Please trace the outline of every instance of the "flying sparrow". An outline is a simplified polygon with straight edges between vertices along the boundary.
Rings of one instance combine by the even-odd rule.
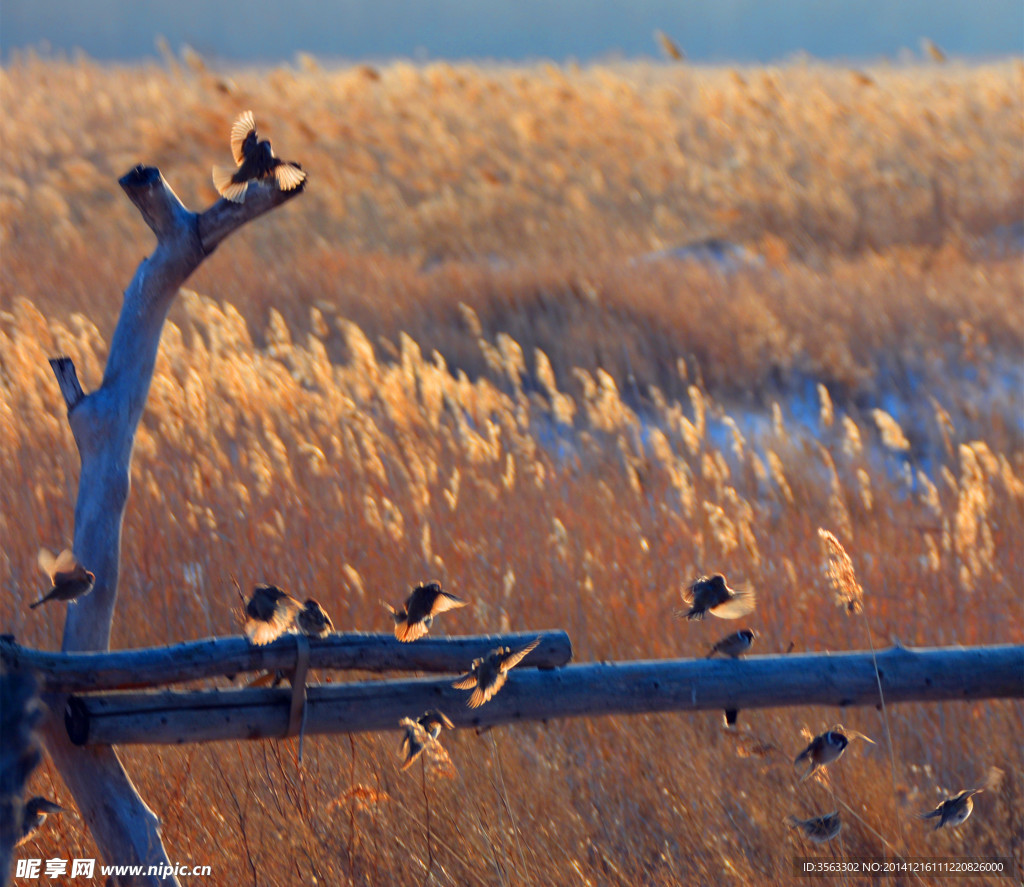
[[[411,642],[427,634],[435,616],[452,609],[465,606],[467,602],[441,589],[440,583],[430,582],[415,587],[401,609],[397,609],[382,601],[385,607],[392,613],[395,623],[394,634],[397,639],[404,642]]]
[[[426,711],[417,719],[417,723],[422,727],[431,738],[436,740],[443,729],[454,729],[454,724],[445,714],[436,709]]]
[[[298,164],[281,160],[275,156],[269,140],[259,140],[252,111],[246,111],[239,116],[232,125],[230,143],[237,169],[218,166],[213,167],[213,181],[218,192],[226,199],[236,203],[243,203],[250,181],[273,178],[282,191],[292,190],[300,186],[306,178],[306,174]]]
[[[426,712],[414,721],[409,718],[403,718],[399,723],[405,730],[400,749],[400,753],[403,757],[402,771],[407,769],[419,756],[425,749],[433,748],[441,752],[445,756],[442,749],[437,740],[443,728],[453,729],[454,725],[448,717],[438,710],[434,709]]]
[[[734,619],[748,614],[754,610],[756,602],[754,591],[748,590],[735,590],[728,587],[723,574],[715,574],[709,578],[702,576],[682,591],[683,601],[691,606],[687,612],[677,611],[677,615],[691,620],[703,618],[708,611],[721,618]]]
[[[324,637],[329,633],[334,631],[333,623],[318,601],[311,599],[307,599],[303,608],[296,616],[296,622],[300,631],[304,634],[311,637]]]
[[[50,577],[52,586],[48,592],[38,601],[29,606],[33,609],[50,600],[65,601],[73,601],[87,594],[94,587],[95,575],[80,564],[70,549],[66,549],[56,556],[43,547],[39,552],[37,558],[39,566]]]
[[[985,789],[971,789],[962,791],[955,796],[942,801],[934,810],[928,813],[919,815],[921,819],[939,818],[939,822],[935,825],[935,831],[945,826],[956,827],[962,824],[972,813],[974,804],[972,796]]]
[[[245,633],[253,645],[267,645],[292,628],[297,613],[304,608],[298,601],[274,585],[257,584],[246,606]]]
[[[838,812],[834,812],[823,816],[803,820],[790,816],[788,821],[791,827],[800,829],[806,837],[814,843],[821,844],[829,842],[839,834],[842,826]]]
[[[712,658],[717,653],[734,659],[740,657],[749,650],[756,636],[753,630],[743,629],[720,640],[713,645],[706,658]]]
[[[825,766],[839,759],[845,750],[851,738],[858,738],[874,744],[873,740],[857,731],[847,730],[840,725],[836,725],[830,730],[815,737],[797,757],[794,761],[794,767],[803,761],[809,761],[810,767],[799,781],[804,781],[820,768]]]
[[[63,812],[63,807],[41,796],[37,796],[30,799],[25,805],[23,813],[22,830],[21,836],[14,846],[19,846],[27,842],[42,826],[48,814]]]
[[[538,638],[521,650],[513,653],[509,647],[501,647],[493,649],[484,657],[475,659],[468,673],[451,685],[458,689],[474,689],[468,702],[468,707],[477,708],[490,700],[504,685],[508,676],[508,672],[539,645],[541,639]]]

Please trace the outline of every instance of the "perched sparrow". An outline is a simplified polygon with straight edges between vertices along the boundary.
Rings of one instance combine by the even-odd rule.
[[[802,820],[792,816],[788,818],[791,827],[800,829],[807,838],[813,842],[819,844],[827,843],[838,835],[842,827],[838,811],[823,816]]]
[[[514,654],[509,647],[501,647],[491,650],[486,657],[474,659],[470,672],[451,685],[458,689],[474,689],[468,703],[469,707],[476,708],[487,702],[504,686],[509,671],[538,646],[540,637],[524,648]]]
[[[303,608],[299,602],[276,586],[259,584],[254,587],[254,591],[245,608],[247,617],[244,630],[251,643],[255,645],[264,645],[269,644],[291,628],[297,613]]]
[[[713,645],[706,658],[711,658],[717,653],[732,658],[738,658],[749,650],[756,635],[753,630],[743,629],[720,640]]]
[[[23,813],[22,834],[14,846],[20,846],[29,840],[42,826],[48,814],[63,812],[63,807],[41,796],[37,796],[30,799],[25,805]]]
[[[280,189],[286,192],[300,186],[307,176],[298,164],[281,160],[275,156],[268,140],[259,140],[252,111],[246,111],[237,118],[232,127],[230,143],[237,169],[217,166],[213,167],[213,179],[216,189],[225,199],[238,203],[243,203],[250,181],[273,178]]]
[[[311,637],[324,637],[329,633],[334,631],[334,627],[330,618],[323,609],[319,602],[313,599],[308,599],[303,608],[296,616],[296,622],[300,631],[304,634]]]
[[[851,738],[859,738],[874,744],[872,739],[856,731],[843,729],[841,725],[836,725],[830,730],[815,737],[801,753],[794,759],[794,767],[803,761],[808,761],[811,765],[800,781],[804,781],[820,768],[837,760],[843,754]]]
[[[56,556],[44,548],[39,551],[37,558],[40,568],[50,576],[52,586],[48,593],[38,601],[29,606],[33,609],[49,600],[72,601],[88,593],[93,587],[95,575],[80,564],[70,550],[66,549]]]
[[[721,618],[734,619],[748,614],[754,610],[756,601],[754,592],[749,590],[735,590],[728,587],[723,574],[715,574],[709,578],[701,576],[682,592],[684,602],[691,605],[687,612],[678,611],[677,615],[690,619],[702,619],[708,611]]]
[[[441,589],[440,583],[432,582],[417,586],[406,600],[401,611],[382,601],[385,607],[392,613],[395,623],[394,633],[397,639],[404,642],[411,642],[427,634],[435,616],[452,609],[465,606],[467,602]]]
[[[437,739],[440,734],[442,729],[454,729],[454,725],[450,719],[437,709],[433,709],[424,713],[417,719],[417,723],[424,729],[431,739]]]
[[[961,825],[972,813],[974,804],[972,796],[985,789],[972,789],[962,791],[954,797],[949,798],[943,801],[931,812],[919,815],[920,819],[940,818],[935,827],[935,831],[945,826],[954,827]]]

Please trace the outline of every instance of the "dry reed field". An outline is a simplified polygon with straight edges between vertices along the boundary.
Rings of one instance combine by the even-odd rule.
[[[420,579],[436,579],[473,605],[445,615],[434,634],[565,628],[578,661],[699,656],[728,631],[752,626],[760,653],[916,645],[1024,643],[1024,430],[1020,403],[1024,309],[1019,227],[1024,219],[1024,64],[844,68],[797,61],[780,68],[727,69],[637,64],[592,67],[435,65],[327,68],[306,57],[290,68],[218,71],[192,52],[133,69],[20,54],[0,72],[0,585],[0,625],[29,647],[59,648],[65,604],[27,610],[44,588],[35,552],[71,543],[78,459],[47,357],[71,355],[87,391],[98,386],[122,291],[153,241],[115,180],[137,162],[156,165],[191,209],[213,202],[210,166],[227,161],[230,121],[248,107],[280,156],[299,161],[311,176],[305,194],[226,241],[183,289],[168,323],[135,449],[112,647],[160,645],[240,631],[232,579],[271,582],[322,602],[339,630],[389,631],[379,599],[398,600]],[[210,865],[219,884],[789,884],[794,856],[830,853],[807,843],[785,821],[841,810],[844,826],[834,850],[850,855],[1024,856],[1024,706],[992,701],[847,710],[789,709],[741,712],[739,732],[725,732],[718,714],[596,718],[444,734],[447,759],[399,772],[399,733],[307,738],[301,767],[293,740],[120,750],[142,796],[159,816],[170,860]],[[676,620],[681,585],[713,570],[758,591],[758,610],[742,622]],[[839,721],[874,738],[802,784],[791,762],[810,737]],[[95,856],[85,825],[65,812],[29,845],[34,856]],[[989,780],[971,818],[955,831],[916,820],[943,797]],[[714,236],[746,250],[733,267],[678,256],[673,249]],[[72,805],[54,769],[44,762],[31,788]],[[853,573],[829,576],[836,549],[818,529],[833,533]],[[859,613],[838,604],[856,582],[864,592]]]

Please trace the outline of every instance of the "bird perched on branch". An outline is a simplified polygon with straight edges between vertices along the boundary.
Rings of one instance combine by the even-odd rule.
[[[276,157],[268,140],[259,140],[252,111],[246,111],[237,118],[232,126],[230,144],[237,169],[218,166],[213,167],[213,181],[217,190],[225,199],[238,203],[244,202],[249,183],[255,180],[273,179],[281,191],[289,191],[299,187],[306,178],[306,174],[297,163],[284,161]]]
[[[853,730],[848,730],[837,724],[832,729],[813,738],[804,750],[794,759],[794,767],[804,761],[809,761],[810,767],[799,781],[803,782],[819,769],[839,759],[849,744],[850,739],[858,738],[874,744],[873,740],[863,734]]]
[[[334,631],[333,623],[318,601],[314,599],[307,599],[302,610],[297,613],[296,620],[297,626],[302,633],[311,637],[324,637],[329,633]]]
[[[95,582],[95,575],[83,567],[71,551],[66,549],[56,556],[43,547],[37,555],[38,564],[50,578],[53,587],[39,600],[29,606],[33,609],[50,600],[67,601],[74,601],[90,592]]]
[[[63,807],[41,796],[36,796],[26,802],[23,813],[22,828],[21,835],[14,846],[19,846],[27,842],[41,827],[49,814],[63,812]]]
[[[443,728],[452,729],[454,726],[450,719],[437,709],[426,712],[414,721],[409,718],[403,718],[399,724],[405,728],[405,732],[400,748],[400,753],[403,757],[402,771],[407,769],[419,756],[426,749],[436,742]]]
[[[457,689],[474,689],[467,703],[470,708],[480,707],[494,696],[506,683],[509,671],[538,646],[542,639],[538,638],[522,649],[514,653],[508,646],[493,649],[484,657],[475,659],[468,673],[451,685]]]
[[[935,830],[946,826],[957,827],[969,818],[973,810],[973,795],[985,790],[981,788],[962,791],[955,796],[942,801],[934,810],[928,813],[919,815],[920,819],[938,818],[939,822],[935,825]]]
[[[443,590],[438,582],[430,582],[416,586],[400,610],[382,601],[383,605],[392,613],[395,623],[394,634],[397,639],[404,642],[411,642],[427,634],[435,616],[452,609],[466,606],[467,602]]]
[[[677,615],[691,620],[704,618],[705,614],[709,612],[721,618],[734,619],[748,614],[754,610],[756,602],[755,593],[750,590],[735,590],[727,586],[725,578],[722,574],[715,574],[710,577],[701,576],[682,592],[683,601],[691,606],[687,612],[677,611]]]
[[[244,630],[250,641],[255,645],[266,645],[275,640],[292,627],[296,616],[303,608],[298,601],[276,586],[272,585],[257,584],[245,607],[246,619]]]
[[[705,658],[711,658],[718,654],[734,659],[740,657],[750,649],[756,636],[752,629],[743,629],[720,640],[713,645]]]
[[[788,821],[791,827],[800,829],[807,838],[815,843],[822,844],[827,843],[836,837],[841,830],[842,826],[838,811],[829,814],[804,820],[791,816]]]

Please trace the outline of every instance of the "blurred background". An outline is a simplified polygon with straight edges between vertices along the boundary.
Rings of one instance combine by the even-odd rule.
[[[756,0],[637,0],[628,3],[621,0],[527,0],[408,2],[404,0],[302,0],[285,5],[274,0],[252,0],[243,4],[189,0],[173,3],[102,0],[85,4],[74,0],[5,0],[0,6],[0,48],[5,58],[12,49],[46,42],[54,50],[80,49],[99,60],[131,60],[153,55],[154,39],[161,34],[173,47],[186,42],[208,58],[230,61],[276,61],[302,51],[326,58],[378,60],[396,57],[523,60],[539,58],[594,60],[655,54],[650,34],[658,28],[674,36],[692,61],[764,62],[803,52],[822,59],[877,59],[917,50],[923,34],[954,55],[985,58],[1019,52],[1024,42],[1024,6],[1016,0],[986,0],[972,4],[953,0],[867,0],[850,4],[833,0],[789,0],[767,3]]]

